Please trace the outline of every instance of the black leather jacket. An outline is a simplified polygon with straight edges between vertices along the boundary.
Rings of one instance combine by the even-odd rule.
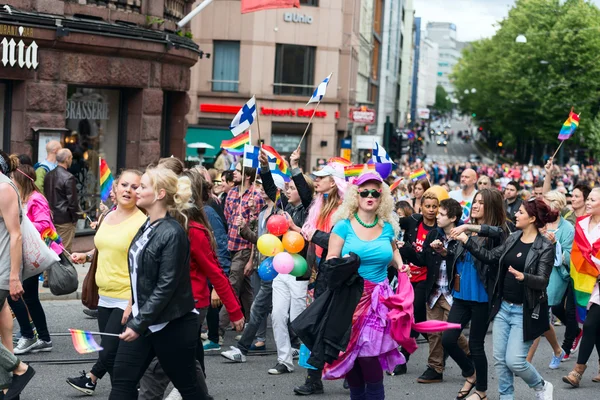
[[[75,223],[78,219],[77,211],[79,211],[78,196],[75,177],[63,167],[59,165],[54,170],[47,173],[44,180],[44,192],[51,209],[54,223],[58,224]]]
[[[138,315],[129,321],[127,326],[139,334],[146,334],[148,326],[168,322],[179,318],[192,311],[195,307],[195,303],[192,293],[190,277],[190,247],[188,237],[185,231],[175,219],[167,215],[166,217],[153,222],[153,228],[146,245],[137,256],[137,299],[139,311]],[[143,225],[133,239],[132,245],[144,234],[146,224]],[[131,260],[128,260],[130,275],[132,271]]]

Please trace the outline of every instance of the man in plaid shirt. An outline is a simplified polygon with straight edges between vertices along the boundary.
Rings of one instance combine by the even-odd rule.
[[[234,172],[234,182],[237,186],[229,191],[225,203],[224,211],[228,224],[228,249],[231,254],[231,264],[229,278],[231,284],[240,300],[248,321],[253,298],[253,292],[250,277],[253,271],[252,259],[253,255],[253,245],[239,235],[239,227],[235,223],[236,217],[240,215],[249,226],[252,220],[256,220],[264,204],[264,200],[254,186],[254,181],[256,177],[256,169],[247,167],[243,169],[244,177],[244,187],[241,186],[242,176],[242,165],[238,163]],[[226,311],[223,307],[220,314],[220,332],[229,326],[229,318]]]

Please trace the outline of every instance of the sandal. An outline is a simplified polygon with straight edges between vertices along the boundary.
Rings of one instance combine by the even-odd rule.
[[[479,400],[485,400],[487,399],[487,395],[484,395],[482,398],[481,395],[477,392],[475,392],[472,394],[477,396]]]
[[[456,399],[457,400],[462,400],[468,397],[475,386],[476,385],[476,381],[469,381],[467,378],[466,382],[470,384],[472,386],[468,389],[470,390],[463,390],[459,391],[457,396]]]

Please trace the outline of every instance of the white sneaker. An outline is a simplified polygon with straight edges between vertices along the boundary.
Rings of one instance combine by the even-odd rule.
[[[201,338],[203,341],[208,340],[208,333],[201,333]]]
[[[173,388],[173,389],[170,393],[165,399],[166,400],[181,400],[183,399],[179,391],[175,388]]]
[[[540,390],[536,390],[535,393],[535,399],[538,400],[553,400],[553,387],[552,383],[548,381],[544,381],[544,385],[542,389]]]
[[[25,354],[29,352],[36,347],[38,341],[35,337],[30,339],[23,337],[21,337],[18,342],[16,346],[14,348],[14,354],[16,355]]]
[[[53,347],[52,341],[47,342],[41,339],[38,339],[34,347],[30,350],[32,352],[30,353],[48,352],[52,351]]]
[[[222,352],[221,355],[226,358],[237,363],[245,363],[246,361],[246,356],[237,348],[233,346],[231,346],[229,351]]]

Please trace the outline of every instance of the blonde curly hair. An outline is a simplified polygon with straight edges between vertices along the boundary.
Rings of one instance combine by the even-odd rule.
[[[383,228],[385,222],[387,222],[391,225],[395,235],[395,237],[398,237],[400,231],[398,215],[394,211],[394,201],[389,186],[385,183],[381,183],[382,193],[381,200],[378,208],[375,214],[379,217],[378,224]],[[343,202],[334,214],[332,218],[332,226],[338,222],[346,219],[351,220],[358,209],[359,199],[358,186],[352,184],[348,186]]]

